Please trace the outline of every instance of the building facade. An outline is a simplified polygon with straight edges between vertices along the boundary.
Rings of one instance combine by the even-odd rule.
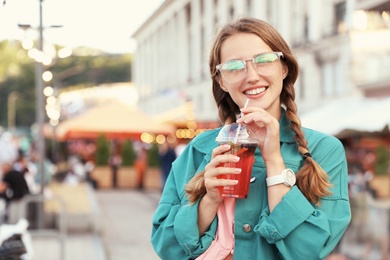
[[[132,35],[137,44],[132,67],[133,84],[139,88],[139,108],[148,114],[165,121],[185,120],[207,125],[208,122],[218,122],[217,111],[211,91],[211,82],[208,70],[208,62],[209,46],[219,26],[239,16],[253,16],[269,22],[280,32],[292,49],[300,65],[300,74],[296,84],[296,100],[301,114],[312,110],[332,100],[352,96],[364,96],[368,97],[390,95],[390,27],[389,12],[390,1],[375,0],[194,0],[166,0],[156,12]]]

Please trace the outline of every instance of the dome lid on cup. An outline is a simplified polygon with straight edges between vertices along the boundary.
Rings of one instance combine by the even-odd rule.
[[[237,123],[231,123],[233,124],[228,124],[224,126],[223,126],[218,135],[216,138],[216,142],[221,143],[227,143],[231,142],[233,143],[237,142],[244,143],[255,143],[259,142],[257,140],[250,137],[250,135],[244,125],[241,125]]]

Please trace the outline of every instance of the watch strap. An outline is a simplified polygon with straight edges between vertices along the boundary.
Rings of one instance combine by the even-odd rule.
[[[280,175],[277,175],[266,178],[267,187],[268,187],[282,183],[286,182],[285,181],[285,179],[283,175],[282,174],[278,174]]]
[[[290,169],[285,169],[278,175],[277,175],[266,178],[267,187],[268,187],[279,184],[283,184],[290,187],[294,185],[295,183],[295,173]],[[294,179],[290,180],[291,176]]]

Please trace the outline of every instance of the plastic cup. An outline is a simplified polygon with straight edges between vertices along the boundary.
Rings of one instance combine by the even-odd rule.
[[[252,168],[254,161],[254,156],[256,148],[258,145],[258,140],[251,138],[244,126],[234,123],[226,125],[221,129],[216,139],[219,145],[227,144],[231,144],[231,149],[224,154],[233,154],[239,156],[240,160],[237,162],[230,162],[219,165],[221,167],[241,168],[243,170],[238,174],[222,174],[217,177],[220,179],[238,180],[237,185],[227,186],[222,186],[218,187],[219,192],[222,197],[237,198],[246,198],[248,194],[250,181],[252,173]]]

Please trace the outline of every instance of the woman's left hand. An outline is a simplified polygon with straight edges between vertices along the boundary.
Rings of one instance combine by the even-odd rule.
[[[251,135],[259,140],[259,147],[262,153],[262,156],[265,161],[267,161],[273,157],[274,154],[280,156],[280,140],[279,123],[277,119],[263,109],[256,107],[248,107],[242,109],[243,116],[237,120],[237,123],[243,124],[247,128]]]

